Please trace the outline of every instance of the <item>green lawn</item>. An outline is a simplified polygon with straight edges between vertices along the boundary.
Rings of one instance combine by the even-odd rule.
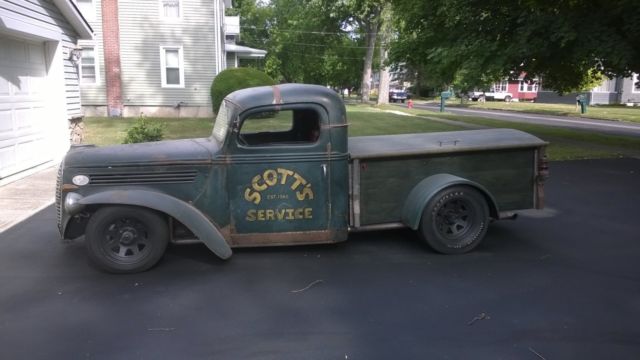
[[[606,105],[588,106],[586,114],[580,114],[575,105],[563,104],[548,104],[524,102],[512,102],[490,101],[483,103],[469,101],[460,105],[460,100],[452,100],[447,102],[447,106],[466,107],[480,109],[491,109],[543,114],[565,116],[569,116],[590,118],[617,121],[640,122],[640,107],[630,107],[619,105]]]
[[[116,144],[121,144],[126,135],[126,130],[135,123],[136,118],[117,118],[95,117],[86,117],[84,120],[85,124],[84,143],[93,144],[100,146]],[[165,124],[164,139],[176,139],[203,137],[207,137],[211,135],[213,124],[213,119],[197,118],[145,118],[151,122],[160,122]]]
[[[611,135],[588,131],[540,125],[504,121],[470,116],[466,116],[413,109],[414,110],[402,110],[420,116],[457,121],[462,123],[490,128],[508,128],[521,130],[533,134],[550,143],[547,151],[551,160],[565,160],[620,157],[640,157],[640,138],[629,136]]]
[[[348,111],[349,132],[351,136],[409,133],[414,132],[430,132],[459,130],[461,127],[426,121],[415,117],[405,116],[382,112],[377,109],[367,105],[351,105],[347,107]],[[136,119],[132,118],[121,118],[87,117],[85,121],[85,128],[84,143],[89,143],[101,146],[122,143],[128,128],[134,124]],[[165,124],[164,138],[168,140],[173,139],[205,137],[210,136],[213,125],[213,119],[205,118],[146,118],[151,122],[160,122]],[[262,119],[260,126],[256,126],[255,122],[252,122],[251,131],[263,131],[281,127],[281,120],[277,116],[273,118]]]
[[[464,130],[470,125],[482,126],[490,128],[510,128],[522,130],[533,134],[551,143],[548,150],[551,160],[562,160],[629,156],[640,157],[640,139],[632,137],[609,135],[580,130],[574,130],[538,125],[522,124],[489,119],[441,113],[414,109],[399,109],[393,106],[374,107],[367,105],[347,105],[350,136],[356,136]],[[99,145],[117,144],[122,142],[127,128],[134,123],[136,119],[108,118],[85,118],[85,143],[93,143]],[[208,137],[211,133],[213,119],[193,118],[176,119],[172,118],[151,118],[147,120],[165,123],[165,139]],[[277,117],[265,120],[264,125],[254,129],[258,131],[271,129],[279,121]],[[402,111],[417,116],[406,116],[384,111]],[[457,120],[458,124],[443,123],[436,120]]]

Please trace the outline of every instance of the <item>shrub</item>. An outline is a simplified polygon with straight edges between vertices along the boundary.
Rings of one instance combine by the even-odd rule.
[[[161,123],[153,123],[148,121],[141,115],[136,121],[134,125],[127,130],[126,136],[123,142],[125,144],[148,142],[159,141],[163,139],[163,133],[165,126]]]
[[[223,71],[215,77],[211,87],[211,99],[214,113],[218,112],[222,100],[229,94],[237,90],[258,86],[267,86],[276,84],[274,80],[264,73],[258,70],[251,68],[232,68]]]

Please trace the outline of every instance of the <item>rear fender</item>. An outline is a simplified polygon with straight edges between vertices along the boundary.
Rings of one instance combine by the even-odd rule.
[[[472,181],[450,174],[437,174],[424,179],[413,188],[405,201],[402,213],[402,222],[407,226],[414,230],[418,230],[421,220],[423,211],[430,199],[443,189],[453,186],[462,185],[474,188],[484,195],[486,200],[492,217],[497,219],[499,214],[497,204],[494,198],[486,188]]]
[[[231,249],[221,233],[218,229],[205,215],[192,205],[179,199],[160,192],[136,189],[137,190],[114,190],[97,193],[82,198],[78,200],[78,204],[86,206],[107,204],[128,205],[144,207],[159,211],[171,216],[183,224],[201,241],[213,252],[219,257],[223,259],[229,258],[232,254]]]

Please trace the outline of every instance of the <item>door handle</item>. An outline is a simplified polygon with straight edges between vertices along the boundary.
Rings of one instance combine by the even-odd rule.
[[[322,164],[321,167],[323,172],[323,176],[326,177],[327,173],[327,166],[326,164]]]

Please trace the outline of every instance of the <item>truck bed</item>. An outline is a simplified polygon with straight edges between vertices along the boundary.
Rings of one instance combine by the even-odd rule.
[[[396,223],[401,222],[401,211],[409,193],[419,182],[430,176],[445,173],[468,179],[486,188],[495,198],[500,213],[535,207],[537,196],[535,182],[537,174],[537,163],[541,149],[548,144],[537,137],[520,131],[507,129],[488,129],[467,131],[400,135],[356,137],[349,139],[351,184],[351,226],[355,228],[363,226]]]
[[[463,152],[468,151],[511,149],[540,147],[548,144],[533,135],[520,131],[511,129],[485,129],[479,130],[428,133],[372,136],[354,137],[349,138],[349,150],[351,159],[367,159],[401,157],[419,155]]]

